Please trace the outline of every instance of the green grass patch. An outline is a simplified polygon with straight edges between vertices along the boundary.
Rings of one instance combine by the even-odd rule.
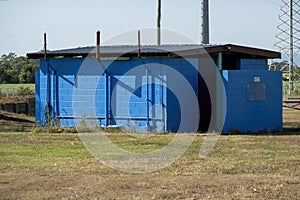
[[[159,135],[159,134],[148,138],[146,133],[144,138],[135,137],[130,135],[128,135],[125,133],[108,133],[106,134],[105,134],[109,139],[111,141],[116,145],[121,148],[127,151],[135,153],[145,153],[155,151],[160,149],[167,145],[170,141],[171,142],[174,137],[174,134],[164,135]]]
[[[40,166],[57,164],[66,162],[68,159],[85,158],[91,157],[87,150],[85,149],[78,136],[74,134],[66,134],[62,135],[54,134],[41,134],[19,133],[0,133],[0,166]]]
[[[191,174],[195,175],[203,173],[218,174],[251,174],[286,173],[297,170],[300,162],[299,153],[300,155],[300,136],[221,136],[214,148],[207,158],[203,159],[199,159],[199,151],[203,143],[205,136],[198,135],[190,147],[184,154],[182,158],[173,163],[165,173],[170,173]],[[93,157],[84,146],[78,134],[72,134],[62,133],[58,134],[44,133],[35,134],[29,133],[0,133],[0,166],[44,166],[63,165],[68,166],[71,162],[75,163],[87,159],[93,159]],[[107,133],[107,137],[115,144],[121,148],[130,152],[139,153],[151,152],[162,148],[174,139],[174,134],[157,135],[149,138],[135,138],[122,133]],[[104,153],[109,155],[109,151]],[[180,169],[185,171],[176,171]]]
[[[20,88],[21,87],[28,87],[33,90],[35,90],[35,84],[0,84],[0,90],[3,89],[1,90],[6,90],[7,88],[11,89],[15,89],[16,90]]]
[[[35,84],[0,84],[0,97],[6,97],[23,96],[31,96],[35,95]]]

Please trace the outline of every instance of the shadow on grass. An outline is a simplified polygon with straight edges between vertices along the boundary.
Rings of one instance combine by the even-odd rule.
[[[31,121],[26,119],[22,119],[14,117],[7,116],[0,114],[0,119],[10,121],[19,122],[30,123],[34,123]]]
[[[245,132],[247,133],[239,132],[232,132],[222,133],[222,135],[229,135],[227,136],[234,135],[239,135],[256,136],[278,136],[276,135],[281,136],[296,135],[300,135],[300,128],[298,127],[294,128],[290,127],[284,127],[282,131],[281,132],[279,131],[275,132],[269,131],[260,131],[255,133],[251,132]]]

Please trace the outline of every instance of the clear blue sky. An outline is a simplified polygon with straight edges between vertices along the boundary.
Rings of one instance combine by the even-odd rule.
[[[42,49],[43,43],[43,33],[47,31],[48,37],[48,45],[49,49],[59,49],[73,47],[94,45],[96,31],[101,29],[103,41],[122,32],[137,29],[156,26],[157,0],[86,0],[82,1],[72,0],[0,0],[0,55],[10,52],[14,52],[20,55],[24,55],[28,52],[33,52]],[[276,28],[281,0],[210,0],[211,43],[231,43],[272,49],[275,40]],[[162,0],[163,7],[162,18],[162,27],[168,29],[177,31],[189,37],[200,44],[201,16],[201,0]],[[164,43],[164,37],[161,42]]]

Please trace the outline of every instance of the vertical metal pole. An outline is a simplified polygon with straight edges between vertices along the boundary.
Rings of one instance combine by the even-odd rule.
[[[105,93],[106,99],[106,107],[105,120],[106,126],[107,128],[110,124],[110,108],[109,104],[110,100],[109,96],[110,92],[109,81],[109,77],[107,73],[105,73],[105,83],[106,81],[105,85],[106,85],[105,91],[106,95]]]
[[[147,109],[147,126],[148,128],[150,124],[149,121],[149,82],[148,78],[149,74],[148,68],[146,66],[146,101],[147,107],[146,105]]]
[[[218,59],[217,66],[218,64],[218,69],[216,72],[216,127],[217,131],[222,131],[222,126],[223,124],[221,123],[223,118],[223,106],[222,108],[223,102],[223,93],[221,85],[223,80],[222,81],[223,73],[223,56],[222,52],[219,52],[218,55]]]
[[[160,46],[161,44],[161,0],[158,0],[158,8],[157,23],[157,45]]]
[[[138,32],[138,58],[141,58],[141,42],[140,33],[140,29]]]
[[[45,32],[44,34],[44,60],[48,59],[47,58],[47,36]]]
[[[56,92],[57,94],[56,85],[56,70],[52,68],[52,77],[53,75],[52,80],[52,100],[51,98],[52,105],[51,116],[54,124],[55,126],[55,119],[56,105],[57,107],[56,102],[56,94],[57,96]]]
[[[223,62],[222,64],[223,57],[222,59],[223,55],[222,52],[219,52],[218,55],[218,69],[221,70],[222,70],[222,66]]]
[[[49,62],[47,64],[47,89],[46,106],[46,114],[48,126],[51,126],[52,119],[51,106],[51,70]],[[44,33],[44,60],[47,60],[47,35],[48,34]]]
[[[140,31],[138,31],[138,57],[145,66],[146,72],[146,107],[147,111],[146,109],[147,121],[147,127],[148,129],[150,124],[149,121],[150,121],[149,118],[149,79],[148,81],[149,72],[148,68],[141,58],[141,44]]]
[[[167,131],[167,125],[165,117],[165,104],[166,100],[164,98],[164,80],[165,82],[164,76],[162,72],[162,67],[160,67],[160,71],[161,83],[161,107],[162,111],[161,109],[162,114],[163,130],[166,131]]]
[[[48,126],[52,125],[50,123],[52,122],[51,115],[52,117],[51,100],[51,70],[50,65],[51,64],[47,63],[47,74],[48,72],[47,77],[47,100],[46,98],[47,105],[46,103],[47,108],[45,109],[47,109],[47,113],[48,121],[47,120]]]
[[[202,3],[202,44],[209,44],[209,4],[208,0],[203,0]]]
[[[100,31],[97,31],[96,36],[96,58],[99,62],[100,58]]]
[[[293,91],[293,71],[294,55],[293,39],[293,0],[290,0],[290,55],[289,72],[289,95],[291,95]]]
[[[106,69],[104,69],[105,83],[105,125],[107,128],[110,124],[110,90],[110,86],[109,81],[110,83],[110,78],[108,73]],[[100,53],[100,31],[97,31],[96,34],[96,54],[95,56],[97,61],[99,62],[101,60]]]
[[[56,115],[59,116],[60,116],[59,109],[59,77],[55,71],[55,75],[56,81],[55,79],[55,84],[56,88],[55,86],[56,94]]]
[[[50,68],[48,63],[47,68],[47,74],[48,72],[47,77],[47,98],[46,100],[49,107],[50,104],[50,88],[51,90],[50,83]],[[47,60],[47,35],[48,34],[44,33],[44,60]]]

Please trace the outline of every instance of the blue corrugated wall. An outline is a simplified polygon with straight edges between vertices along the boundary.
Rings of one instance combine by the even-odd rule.
[[[36,79],[37,91],[37,111],[36,115],[37,123],[46,126],[50,115],[53,120],[52,123],[58,123],[63,127],[67,127],[74,126],[83,118],[88,121],[92,121],[104,126],[113,125],[118,125],[135,129],[138,131],[148,131],[150,126],[154,131],[166,131],[177,132],[180,120],[180,106],[176,97],[173,92],[168,89],[168,84],[178,84],[175,76],[169,75],[170,71],[163,66],[168,66],[181,74],[188,80],[194,91],[196,96],[198,93],[198,74],[196,69],[188,62],[184,59],[134,59],[122,61],[102,61],[103,66],[107,67],[105,74],[95,59],[53,59],[40,61],[40,72]],[[177,92],[177,95],[184,95],[184,90]],[[198,63],[195,59],[190,59],[190,62]]]
[[[237,69],[242,70],[268,70],[268,63],[267,59],[238,59],[237,62]]]
[[[282,73],[278,71],[256,70],[231,70],[229,71],[223,71],[225,90],[226,88],[227,104],[227,110],[225,124],[223,131],[225,132],[229,132],[234,130],[246,133],[247,132],[255,132],[267,130],[274,131],[282,131]],[[250,88],[257,85],[260,86],[256,89]],[[253,98],[257,96],[257,99]]]
[[[198,59],[190,59],[188,63],[186,59],[148,58],[146,59],[133,59],[121,61],[102,61],[103,66],[108,66],[104,74],[95,59],[53,59],[40,61],[40,71],[36,75],[36,123],[42,125],[47,125],[49,117],[53,119],[52,123],[59,123],[63,127],[71,127],[78,123],[78,118],[85,118],[88,122],[91,118],[93,122],[104,126],[113,125],[119,125],[139,131],[148,131],[150,126],[154,131],[163,131],[178,132],[181,116],[180,105],[176,95],[185,95],[184,88],[180,88],[181,84],[176,76],[172,76],[167,66],[183,75],[189,82],[197,96],[198,92],[198,71],[189,63],[190,61],[197,67]],[[227,99],[227,112],[223,131],[228,132],[234,129],[243,132],[256,132],[262,130],[282,130],[282,73],[275,71],[267,71],[267,59],[241,59],[237,61],[237,70],[222,70]],[[176,94],[169,89],[170,83],[179,87]]]
[[[38,126],[42,124],[41,117],[41,110],[40,106],[41,106],[40,98],[41,100],[40,95],[40,72],[38,71],[36,72],[35,73],[35,100],[36,104],[35,105],[36,108],[35,113],[36,119],[36,123]]]

